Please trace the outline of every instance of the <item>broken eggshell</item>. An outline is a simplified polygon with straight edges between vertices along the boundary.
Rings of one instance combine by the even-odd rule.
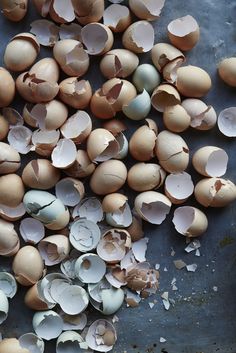
[[[138,18],[150,21],[153,21],[159,18],[165,3],[165,0],[158,0],[154,1],[144,0],[129,0],[129,4],[130,8],[132,11]]]
[[[69,206],[74,206],[78,204],[84,196],[84,192],[85,192],[83,183],[80,181],[76,179],[68,177],[62,179],[56,184],[55,189],[56,197],[61,200],[64,205]]]
[[[60,40],[69,39],[81,40],[81,31],[82,27],[79,24],[75,23],[71,23],[69,24],[62,24],[60,25],[59,34]]]
[[[236,87],[236,57],[229,57],[231,58],[226,58],[224,59],[219,63],[218,70],[219,75],[223,81],[227,84],[232,87]]]
[[[51,47],[55,45],[59,38],[59,28],[54,22],[44,19],[34,20],[30,25],[32,29],[29,31],[35,35],[38,42],[42,45]],[[45,3],[50,3],[49,1],[45,1]]]
[[[11,75],[5,68],[1,67],[0,68],[0,108],[5,107],[7,107],[13,101],[15,94],[15,82],[13,79]]]
[[[14,228],[14,224],[6,221],[2,219],[0,219],[0,255],[2,256],[6,256],[6,257],[15,255],[16,254],[20,247],[20,243],[18,235],[15,230]]]
[[[217,115],[215,109],[211,106],[209,104],[209,106],[199,99],[193,98],[189,98],[182,101],[182,106],[190,117],[191,119],[190,126],[198,130],[209,130],[213,128],[216,124],[217,119]]]
[[[94,22],[95,23],[90,23],[84,26],[81,31],[81,36],[82,42],[86,48],[87,53],[90,55],[102,55],[109,51],[112,48],[114,40],[113,34],[109,27],[104,25],[103,24]]]
[[[154,66],[150,64],[143,64],[138,66],[133,75],[132,81],[139,92],[141,92],[145,89],[150,95],[156,87],[160,85],[161,79],[160,75]]]
[[[39,281],[36,283],[31,287],[30,287],[26,293],[24,298],[24,302],[27,307],[36,311],[40,311],[50,309],[54,307],[55,305],[54,303],[50,303],[46,301],[46,300],[41,294],[39,291],[40,283],[43,281]]]
[[[174,106],[178,104],[181,104],[181,98],[178,92],[175,88],[175,87],[169,84],[164,83],[164,84],[159,85],[153,92],[151,97],[151,101],[153,108],[160,112],[164,112],[167,107]]]
[[[60,132],[57,130],[50,131],[44,130],[35,130],[32,135],[32,140],[33,146],[30,150],[34,151],[41,156],[47,157],[51,156],[51,154],[55,146],[56,146],[60,136]]]
[[[144,88],[143,92],[138,95],[133,99],[126,105],[123,105],[123,106],[122,110],[125,115],[132,120],[141,120],[147,117],[151,109],[151,99],[147,91]]]
[[[70,250],[70,245],[68,237],[67,237],[63,235],[51,235],[41,240],[38,245],[38,249],[42,258],[44,261],[45,265],[49,266],[53,266],[59,263],[65,259],[69,254]]]
[[[82,252],[87,252],[96,248],[101,236],[101,233],[99,228],[96,223],[95,223],[90,220],[84,219],[80,219],[74,222],[73,222],[70,229],[70,233],[69,237],[70,241],[74,248]]]
[[[66,23],[71,22],[75,19],[75,15],[73,5],[71,0],[62,0],[64,1],[58,0],[54,0],[49,3],[51,3],[50,5],[49,14],[53,21],[57,22],[58,23]]]
[[[108,6],[105,10],[103,14],[103,21],[104,25],[108,26],[113,32],[121,32],[125,31],[127,27],[131,24],[131,17],[129,8],[126,6],[121,5],[117,4],[113,4],[113,5]]]
[[[76,315],[70,315],[66,314],[62,311],[61,313],[60,311],[60,315],[63,320],[63,331],[78,330],[83,330],[85,327],[87,323],[87,317],[85,313],[78,314]]]
[[[116,140],[118,141],[119,145],[119,152],[116,156],[116,159],[122,160],[123,159],[128,155],[128,150],[129,148],[128,141],[125,135],[122,132],[116,135]]]
[[[231,108],[227,108],[221,111],[218,117],[217,123],[219,129],[222,134],[228,137],[236,137],[236,107],[229,107]]]
[[[226,152],[222,149],[218,147],[212,146],[206,146],[197,150],[194,154],[192,158],[192,163],[196,171],[202,175],[210,177],[220,177],[224,175],[226,173],[228,161],[228,156]]]
[[[180,173],[170,174],[166,177],[165,182],[165,192],[166,196],[170,199],[173,204],[180,204],[185,202],[192,194],[194,190],[194,185],[192,181],[191,175],[185,172]]]
[[[2,115],[0,113],[0,141],[4,140],[6,137],[9,131],[9,123],[6,118]]]
[[[19,341],[15,338],[5,338],[0,341],[0,353],[17,353],[32,353],[28,351],[30,350],[25,349],[20,346]]]
[[[0,290],[3,291],[7,298],[13,298],[17,292],[17,283],[13,275],[7,272],[0,272]]]
[[[144,235],[142,218],[135,212],[133,210],[133,214],[132,223],[127,229],[131,237],[132,242],[134,242],[141,239]]]
[[[93,323],[89,328],[85,339],[89,347],[90,348],[99,352],[107,352],[111,350],[117,339],[117,337],[116,332],[114,327],[109,321],[105,320],[98,320],[94,322]]]
[[[72,177],[79,178],[84,178],[90,175],[94,172],[95,168],[95,164],[91,162],[88,155],[86,151],[82,150],[77,150],[77,153],[75,162],[68,168],[65,171],[66,174]]]
[[[33,321],[32,322],[34,330],[39,337],[44,339],[47,341],[56,338],[61,334],[63,325],[63,321],[59,315],[54,311],[50,310],[46,311],[36,312],[33,317]]]
[[[79,314],[84,311],[87,307],[89,303],[89,300],[88,295],[85,289],[80,286],[76,285],[72,285],[65,287],[65,289],[61,292],[58,299],[58,303],[63,311],[67,314],[71,315],[75,315]]]
[[[98,128],[98,129],[93,130],[89,136],[87,142],[87,151],[88,155],[92,162],[103,162],[108,160],[116,156],[119,152],[119,144],[115,137],[107,130],[102,128]]]
[[[83,283],[98,283],[104,276],[106,272],[106,265],[104,261],[97,255],[92,253],[86,253],[78,258],[75,263],[75,273],[77,278]]]
[[[9,303],[6,295],[0,288],[0,325],[7,319],[8,315],[9,307]]]
[[[191,123],[191,118],[189,114],[187,112],[182,105],[178,104],[177,104],[173,106],[166,107],[163,114],[163,121],[167,129],[174,133],[182,132],[188,129]]]
[[[101,202],[95,197],[90,197],[82,200],[73,210],[72,215],[73,219],[77,218],[75,217],[84,218],[90,220],[95,223],[101,222],[103,219],[103,211]]]
[[[0,142],[0,174],[4,174],[13,173],[19,169],[21,164],[21,159],[20,155],[15,149],[15,148],[6,143],[2,142]]]
[[[65,331],[67,332],[63,332],[58,338],[56,344],[56,353],[63,353],[67,351],[67,352],[74,353],[78,353],[78,352],[83,350],[86,344],[87,348],[88,347],[81,335],[74,331]]]
[[[44,353],[44,349],[45,345],[43,339],[33,333],[28,333],[21,335],[19,338],[19,343],[21,347],[26,349],[31,353]]]
[[[44,238],[45,234],[45,229],[43,223],[33,218],[25,218],[21,221],[20,225],[19,230],[22,237],[26,243],[29,243],[36,244]]]
[[[85,25],[92,22],[99,22],[103,15],[104,11],[104,0],[87,0],[85,3],[84,0],[72,0],[72,2],[78,22],[82,24],[83,25]]]
[[[80,144],[84,142],[90,134],[92,130],[92,122],[90,117],[88,113],[84,111],[80,110],[77,111],[77,112],[68,119],[67,120],[61,128],[61,132],[64,138],[69,139],[70,139],[76,143],[76,144]]]
[[[158,164],[150,163],[135,163],[130,169],[128,173],[128,176],[127,181],[130,188],[134,190],[139,192],[146,191],[159,188],[163,183],[165,179],[166,173]]]
[[[10,129],[10,130],[7,137],[10,147],[11,146],[18,152],[22,154],[27,154],[30,150],[32,146],[31,144],[32,132],[30,129],[25,126],[15,126]]]
[[[172,220],[173,223],[177,232],[185,236],[190,238],[199,236],[206,232],[208,225],[208,221],[206,215],[200,210],[194,207],[190,206],[185,206],[177,208],[174,212],[174,216]]]
[[[17,1],[11,0],[2,0],[0,4],[0,5],[2,12],[7,19],[14,22],[18,22],[22,20],[25,16],[27,12],[28,6],[28,0],[15,0]]]
[[[102,205],[103,210],[106,214],[106,222],[113,227],[121,228],[125,228],[131,225],[132,221],[132,215],[129,204],[128,203],[128,199],[125,195],[117,193],[111,193],[113,194],[106,195],[103,200]]]
[[[92,89],[90,84],[88,80],[80,80],[76,77],[69,77],[60,82],[59,87],[59,97],[63,102],[76,109],[82,109],[87,107],[88,106],[92,96]]]
[[[123,46],[127,49],[132,51],[133,52],[138,54],[140,53],[144,53],[149,51],[153,48],[154,42],[154,30],[152,25],[147,21],[143,20],[144,21],[139,21],[135,22],[128,27],[124,33],[122,39]]]
[[[24,203],[20,203],[19,205],[15,207],[11,207],[5,206],[0,204],[0,216],[4,219],[8,221],[15,221],[21,219],[24,215],[26,211],[25,212],[25,208],[23,204]]]
[[[7,175],[0,176],[0,204],[1,204],[8,207],[16,207],[21,203],[24,196],[25,190],[21,177],[16,174],[5,174]]]
[[[53,150],[51,156],[52,161],[52,165],[60,169],[65,169],[71,166],[75,161],[77,152],[75,144],[71,139],[63,138],[58,141],[56,146]]]
[[[185,61],[185,57],[183,53],[178,49],[172,45],[168,43],[158,43],[153,46],[151,53],[152,60],[154,65],[155,65],[159,72],[162,72],[166,65],[170,64],[176,60],[176,59],[180,59],[180,63]]]

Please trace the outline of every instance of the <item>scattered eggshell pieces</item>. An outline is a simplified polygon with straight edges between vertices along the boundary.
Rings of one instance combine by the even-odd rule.
[[[105,320],[98,320],[94,322],[93,323],[89,328],[85,339],[89,347],[90,348],[99,352],[107,352],[111,350],[117,339],[116,332],[114,327],[109,321]]]
[[[212,106],[208,106],[202,101],[198,99],[190,98],[188,99],[183,100],[182,105],[182,106],[191,118],[190,126],[198,130],[208,130],[213,128],[216,124],[217,119],[217,115],[213,107]]]
[[[83,330],[85,327],[87,323],[87,317],[85,313],[83,313],[75,315],[70,315],[63,313],[65,312],[60,312],[60,315],[63,320],[63,331],[74,330]]]

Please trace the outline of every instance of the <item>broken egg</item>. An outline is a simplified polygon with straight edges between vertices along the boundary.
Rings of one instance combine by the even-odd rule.
[[[4,174],[13,173],[17,171],[20,167],[21,163],[21,158],[18,152],[13,147],[6,143],[2,142],[0,142],[0,174]]]
[[[68,237],[61,235],[57,234],[59,235],[52,235],[45,238],[40,241],[38,245],[38,249],[42,258],[44,261],[45,265],[49,266],[53,266],[59,263],[65,259],[69,254],[70,250],[70,245]]]
[[[60,136],[60,132],[57,130],[48,131],[46,130],[35,130],[32,135],[32,141],[33,145],[32,150],[34,150],[39,155],[48,157],[52,155],[51,154],[55,146],[56,146]]]
[[[115,158],[121,160],[125,158],[128,154],[128,141],[125,135],[122,132],[116,135],[116,140],[118,141],[119,145],[119,152],[116,156]]]
[[[166,65],[173,63],[175,60],[180,59],[181,64],[185,61],[185,57],[183,53],[178,49],[174,46],[168,43],[158,43],[153,46],[151,53],[152,60],[154,65],[155,65],[159,72],[162,72]]]
[[[32,132],[30,129],[24,126],[13,126],[10,130],[8,134],[7,139],[10,145],[18,152],[22,154],[27,154],[30,150],[32,146],[31,144]]]
[[[108,6],[105,10],[103,14],[103,21],[104,25],[108,26],[113,32],[123,32],[131,23],[131,17],[129,9],[127,6],[125,6],[117,4],[113,4],[113,5]]]
[[[161,84],[154,90],[151,97],[151,101],[153,108],[160,112],[164,112],[167,107],[178,105],[176,104],[181,104],[181,99],[179,94],[177,90],[172,85],[168,84]]]
[[[194,207],[190,206],[184,206],[177,208],[174,212],[174,216],[172,220],[173,223],[177,232],[190,238],[199,236],[206,232],[208,225],[208,221],[206,215],[200,210]]]
[[[20,225],[19,230],[22,237],[27,244],[27,242],[29,243],[36,244],[45,237],[45,229],[43,223],[33,218],[25,218],[21,221]]]
[[[43,339],[39,337],[33,333],[26,333],[19,337],[19,343],[21,347],[26,349],[31,353],[44,353],[44,349],[45,345]]]
[[[71,0],[62,0],[64,1],[58,0],[53,0],[50,4],[49,14],[50,16],[53,20],[54,21],[58,23],[63,23],[72,22],[75,18],[74,8]]]
[[[111,193],[113,194],[106,195],[103,200],[102,205],[103,210],[106,214],[106,222],[113,227],[122,228],[126,228],[131,225],[132,221],[132,215],[130,207],[128,203],[128,199],[125,195],[117,193]]]
[[[13,275],[7,272],[0,272],[0,290],[9,298],[13,298],[17,292],[17,283]]]
[[[191,122],[191,118],[189,114],[187,112],[182,105],[178,104],[175,105],[166,107],[163,114],[163,121],[167,129],[171,131],[176,133],[185,131],[190,126]]]
[[[99,228],[96,223],[93,222],[93,221],[82,218],[72,223],[70,230],[70,234],[69,237],[70,241],[74,248],[80,251],[81,252],[87,252],[92,250],[95,249],[100,239],[101,235],[100,229]]]
[[[119,150],[119,145],[116,139],[108,130],[100,128],[93,130],[89,136],[87,142],[87,152],[90,159],[94,162],[103,162],[108,160],[114,157],[118,154]]]
[[[23,182],[22,181],[21,177],[16,174],[5,174],[7,175],[0,176],[0,204],[10,207],[16,207],[21,203],[24,196],[25,191]]]
[[[93,22],[95,23],[90,23],[84,26],[81,31],[81,35],[82,43],[85,45],[87,53],[90,55],[100,55],[104,54],[110,50],[112,48],[114,40],[113,34],[109,27],[104,25],[100,23],[97,23]]]
[[[103,15],[104,11],[104,0],[95,0],[97,1],[91,0],[87,0],[85,3],[84,0],[72,0],[72,3],[76,14],[76,18],[78,22],[84,25],[85,25],[92,22],[99,22]]]
[[[143,92],[138,95],[133,99],[126,105],[123,105],[123,109],[122,110],[125,115],[132,120],[141,120],[145,118],[149,113],[151,109],[151,99],[147,91],[144,88]]]
[[[129,233],[133,242],[134,242],[143,238],[144,234],[142,222],[142,218],[135,212],[133,210],[133,214],[132,223],[127,229],[127,230]]]
[[[218,127],[222,134],[228,137],[236,137],[236,107],[232,107],[222,110],[220,113],[217,121]]]
[[[2,12],[7,19],[14,22],[18,22],[22,20],[25,16],[27,12],[28,6],[28,0],[2,0],[0,4],[0,5]]]
[[[209,130],[213,128],[216,124],[217,119],[217,115],[215,109],[211,106],[209,104],[209,106],[199,99],[190,98],[188,99],[183,100],[182,105],[191,119],[190,126],[198,130]]]
[[[63,331],[78,330],[83,330],[85,327],[87,323],[87,317],[85,313],[83,313],[75,315],[70,315],[66,314],[62,311],[60,314],[60,315],[63,320]]]
[[[61,334],[58,338],[56,344],[56,353],[65,353],[66,351],[72,353],[77,353],[81,350],[83,351],[87,345],[81,335],[74,331],[66,331]]]
[[[30,32],[34,34],[36,36],[37,40],[41,45],[51,47],[55,45],[59,38],[59,28],[54,22],[44,19],[40,19],[34,21],[30,24],[31,28]],[[50,7],[50,3],[47,1],[43,1],[44,5],[49,4]],[[38,1],[42,3],[42,1],[40,0]],[[35,2],[38,0],[34,0]],[[48,10],[49,12],[49,8],[48,6]]]
[[[77,153],[75,162],[68,168],[65,171],[66,174],[72,177],[78,178],[82,178],[86,177],[90,175],[94,172],[95,168],[95,164],[91,162],[88,155],[86,151],[82,150],[77,150]]]
[[[166,196],[170,199],[173,204],[180,204],[185,202],[193,193],[194,189],[194,185],[192,181],[191,175],[185,172],[180,173],[170,174],[166,177],[165,182],[165,192]]]
[[[15,338],[5,338],[0,341],[0,353],[20,353],[30,353],[29,350],[25,349],[20,346],[19,341]]]
[[[77,144],[83,143],[87,138],[90,134],[92,130],[92,122],[90,117],[88,113],[84,111],[80,110],[79,111],[70,117],[63,125],[60,130],[64,138],[69,139],[73,141]]]
[[[104,276],[106,272],[106,265],[105,263],[98,255],[90,253],[86,253],[78,258],[75,263],[75,273],[77,278],[83,283],[98,283]]]
[[[90,220],[95,223],[101,222],[103,219],[103,212],[102,205],[100,201],[100,200],[95,197],[91,197],[83,199],[73,210],[72,215],[72,216],[75,220],[76,217],[84,218],[88,220]]]
[[[0,255],[2,256],[6,256],[6,257],[15,255],[16,254],[20,247],[20,243],[18,235],[15,230],[14,228],[14,224],[6,221],[2,219],[0,219]]]
[[[0,324],[1,324],[7,319],[9,308],[9,303],[7,297],[4,292],[0,289]]]
[[[235,87],[236,87],[236,57],[231,57],[229,58],[223,59],[219,64],[218,68],[218,72],[221,78],[224,82],[230,86]]]
[[[127,49],[132,51],[133,52],[138,54],[140,53],[144,53],[149,51],[153,48],[154,42],[154,30],[152,25],[147,21],[143,20],[144,21],[139,21],[135,22],[128,27],[124,33],[122,39],[123,46]]]
[[[62,201],[64,205],[69,206],[74,206],[78,204],[80,202],[84,195],[85,189],[84,191],[84,186],[82,182],[76,179],[67,177],[62,179],[56,184],[55,189],[56,197]]]
[[[129,4],[130,8],[132,11],[138,18],[150,21],[153,21],[159,18],[165,3],[165,0],[155,0],[157,1],[149,0],[129,0]]]
[[[139,192],[146,191],[159,188],[163,183],[165,179],[166,173],[158,164],[150,163],[137,163],[132,166],[129,171],[127,181],[130,188],[134,190]]]
[[[25,208],[22,202],[17,206],[15,207],[10,207],[2,205],[0,205],[0,216],[4,219],[8,221],[15,221],[21,219],[24,215],[26,211],[25,212]]]
[[[75,161],[77,152],[75,144],[71,139],[63,138],[58,141],[56,146],[53,150],[51,155],[52,163],[53,166],[60,169],[65,169],[71,166]]]
[[[11,75],[5,68],[1,67],[0,68],[0,108],[5,107],[7,107],[11,103],[14,98],[15,94],[15,82],[12,77]]]
[[[117,339],[117,337],[116,332],[114,327],[109,321],[105,320],[98,320],[94,322],[93,323],[89,328],[85,339],[89,347],[90,348],[99,352],[106,352],[111,351]]]
[[[226,173],[228,161],[228,156],[226,152],[222,149],[218,147],[212,146],[206,146],[197,150],[194,154],[192,160],[193,165],[197,172],[201,174],[202,175],[210,177],[220,177],[224,175]]]
[[[50,310],[46,311],[37,312],[34,314],[32,322],[34,330],[39,337],[48,341],[52,339],[56,338],[61,334],[63,325],[63,321],[59,315],[54,311]]]
[[[82,109],[87,107],[88,106],[92,96],[92,89],[90,84],[89,81],[85,80],[80,80],[76,77],[71,77],[64,79],[59,85],[59,96],[62,101],[72,107],[76,109]]]
[[[154,66],[150,64],[143,64],[138,66],[134,73],[132,80],[135,86],[140,93],[144,90],[146,90],[150,95],[156,87],[160,85],[161,79],[160,75]]]

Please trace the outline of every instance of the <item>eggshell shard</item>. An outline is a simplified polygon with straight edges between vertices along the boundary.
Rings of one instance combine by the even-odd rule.
[[[179,135],[173,133],[166,130],[164,130],[157,136],[156,147],[155,152],[160,164],[166,171],[170,173],[174,173],[183,172],[187,168],[189,161],[189,149],[186,143],[183,138]]]
[[[15,0],[17,1],[9,0],[2,0],[0,5],[2,12],[7,19],[14,22],[18,22],[22,20],[25,16],[27,12],[28,6],[28,0]]]
[[[78,204],[84,196],[84,192],[85,192],[83,183],[76,179],[67,177],[69,178],[64,178],[59,181],[56,185],[55,190],[57,198],[61,200],[65,206],[74,206]]]
[[[75,19],[75,15],[73,5],[71,0],[54,0],[51,4],[49,12],[50,17],[56,22],[59,23],[64,23],[71,22]]]
[[[110,225],[114,227],[121,228],[125,228],[131,225],[132,221],[132,215],[130,207],[128,203],[128,199],[125,195],[117,193],[113,193],[108,195],[104,197],[102,204],[103,210],[106,214],[106,222]]]
[[[9,130],[14,127],[19,126],[23,126],[24,122],[23,118],[19,112],[11,107],[4,107],[2,110],[3,115],[4,117],[7,121],[9,125]]]
[[[236,187],[234,183],[227,179],[212,177],[213,178],[208,178],[200,180],[196,185],[194,192],[196,200],[202,205],[206,207],[225,207],[236,199]]]
[[[141,218],[152,224],[160,224],[163,222],[170,211],[171,205],[171,201],[164,195],[158,192],[152,191],[147,191],[138,195],[135,199],[135,209]]]
[[[82,0],[72,0],[72,4],[73,4],[76,15],[77,21],[84,25],[85,25],[92,22],[99,22],[103,15],[104,11],[104,0],[99,0],[93,1],[95,0],[89,0],[85,2]]]
[[[37,244],[39,241],[43,239],[45,235],[45,231],[44,226],[41,222],[33,218],[25,218],[21,221],[20,225],[19,230],[22,237],[26,243],[28,242],[33,244]]]
[[[85,80],[80,80],[76,77],[70,77],[62,81],[59,85],[59,97],[63,102],[76,109],[82,109],[88,106],[92,96],[92,89],[90,84],[89,81]]]
[[[181,59],[183,63],[185,61],[185,57],[183,53],[178,49],[174,46],[168,43],[158,43],[153,46],[153,47],[151,51],[151,56],[153,64],[155,65],[159,72],[162,72],[166,65],[170,64],[172,62],[177,59]]]
[[[191,118],[189,114],[187,112],[182,105],[178,104],[177,105],[166,107],[163,114],[163,120],[166,127],[169,131],[177,133],[178,132],[182,132],[188,129],[191,123]]]
[[[132,120],[141,120],[148,116],[149,113],[151,109],[151,99],[147,91],[144,88],[143,92],[136,97],[132,100],[126,105],[124,105],[122,110],[125,115]]]
[[[76,154],[77,152],[76,147],[73,141],[69,139],[64,138],[59,140],[56,147],[53,149],[51,157],[53,166],[60,169],[65,169],[69,167],[75,162],[76,158]]]
[[[67,351],[71,353],[76,353],[82,349],[84,349],[83,347],[84,344],[88,347],[81,335],[73,331],[66,331],[68,332],[63,332],[58,338],[56,344],[56,353],[63,353]]]
[[[62,292],[58,300],[58,303],[63,311],[67,314],[72,315],[76,315],[84,311],[87,307],[89,302],[88,295],[85,289],[77,285],[70,285],[72,286],[67,286]]]
[[[183,59],[181,58],[177,58],[165,65],[162,72],[164,80],[168,82],[173,84],[176,82],[177,76],[177,71],[179,67],[183,64]]]
[[[2,219],[0,219],[0,255],[2,256],[6,256],[6,257],[15,255],[15,253],[19,250],[20,244],[18,235],[15,230],[14,228],[14,224],[6,221]]]
[[[87,143],[87,152],[90,159],[94,162],[103,162],[108,160],[116,156],[119,152],[119,144],[114,136],[107,130],[100,128],[92,131],[88,138]]]
[[[206,215],[200,210],[194,207],[188,206],[183,206],[185,207],[180,207],[175,210],[173,219],[172,220],[173,223],[177,232],[190,238],[199,236],[206,232],[206,231],[208,227],[208,221]]]
[[[51,47],[55,45],[59,38],[59,27],[53,22],[48,20],[42,19],[38,20],[35,20],[30,24],[31,28],[30,32],[34,34],[36,37],[38,42],[42,45]]]
[[[111,351],[117,339],[117,337],[116,332],[114,327],[109,321],[105,320],[98,320],[94,322],[93,323],[89,328],[85,339],[89,347],[90,348],[99,352],[106,352]]]
[[[138,18],[150,21],[153,21],[159,18],[165,3],[165,0],[157,0],[159,1],[151,0],[152,1],[144,0],[129,0],[129,4],[130,8],[132,11]]]
[[[54,304],[50,305],[50,303],[48,303],[40,296],[38,288],[39,286],[40,281],[38,282],[28,289],[24,298],[24,301],[25,305],[31,309],[38,311],[46,310],[55,306]]]
[[[163,183],[165,179],[166,173],[158,164],[150,163],[137,163],[131,167],[128,173],[128,176],[127,181],[130,188],[134,190],[139,192],[146,191],[159,188]]]
[[[17,207],[22,201],[25,191],[23,183],[21,178],[16,174],[6,174],[8,175],[0,176],[0,204],[1,204],[8,207]]]
[[[93,22],[95,23],[90,23],[84,26],[81,31],[81,35],[82,43],[85,45],[87,53],[90,55],[100,55],[104,54],[110,50],[112,48],[114,40],[113,34],[111,30],[106,26],[102,24]]]
[[[154,66],[149,64],[143,64],[138,66],[134,73],[132,80],[135,86],[140,93],[144,90],[151,94],[156,87],[160,85],[161,79],[160,75]]]
[[[106,272],[106,265],[104,261],[98,256],[95,254],[88,254],[87,252],[87,254],[80,256],[77,260],[75,264],[75,273],[77,278],[84,283],[97,283],[102,279]]]
[[[65,171],[66,174],[72,177],[78,178],[82,178],[86,177],[90,175],[94,172],[95,168],[95,167],[94,163],[92,163],[86,151],[82,150],[78,150],[77,153],[75,162],[73,163],[71,167],[67,168]]]
[[[26,154],[30,151],[31,147],[30,142],[31,144],[32,131],[28,128],[24,126],[15,126],[10,129],[10,130],[7,138],[10,145],[18,152],[22,154]]]
[[[127,171],[126,167],[124,163],[118,160],[110,160],[100,164],[96,169],[93,174],[90,180],[90,186],[93,192],[99,195],[104,195],[118,191],[121,187],[125,184],[127,176]]]
[[[25,212],[25,208],[22,202],[18,206],[14,207],[10,207],[2,205],[0,205],[0,216],[4,219],[8,221],[15,221],[21,219],[24,215],[26,211]]]
[[[134,242],[143,238],[144,234],[142,222],[142,218],[135,212],[133,212],[132,224],[127,228],[127,230],[129,233],[131,237],[132,242]]]
[[[115,136],[116,136],[122,132],[124,132],[127,128],[123,121],[116,119],[111,119],[103,124],[103,128],[104,128],[109,131]]]
[[[154,30],[151,24],[147,21],[137,21],[130,25],[126,30],[123,35],[122,40],[123,46],[127,49],[132,51],[135,53],[142,53],[147,52],[151,50],[154,44]]]
[[[198,99],[192,99],[191,98],[183,100],[182,105],[190,117],[191,117],[191,121],[190,126],[198,130],[209,130],[213,128],[216,124],[217,119],[217,115],[214,108],[212,106],[208,106],[202,101]]]
[[[91,221],[95,223],[97,223],[103,220],[103,211],[101,202],[95,197],[91,197],[83,199],[73,210],[72,215],[73,219],[77,218],[75,217],[84,218]]]
[[[0,108],[5,107],[7,107],[13,101],[15,94],[15,83],[11,75],[7,70],[2,67],[0,67]]]
[[[70,247],[69,239],[66,236],[62,235],[53,235],[43,239],[39,242],[38,249],[42,258],[47,266],[54,266],[54,265],[59,263],[63,260],[69,255]]]
[[[33,145],[32,150],[36,150],[34,151],[41,156],[49,157],[51,154],[55,146],[56,146],[60,136],[60,132],[57,130],[48,131],[46,130],[35,130],[32,135],[32,141]]]
[[[18,152],[11,146],[6,143],[2,142],[0,142],[0,174],[4,174],[13,173],[17,171],[20,167],[21,163],[21,158]]]
[[[7,298],[12,298],[16,295],[17,291],[17,283],[13,275],[7,272],[0,272],[0,292],[3,292]],[[1,312],[1,308],[0,310]],[[4,302],[4,299],[3,300]]]
[[[186,201],[192,194],[194,190],[194,185],[191,178],[191,177],[192,176],[185,172],[181,172],[183,173],[169,174],[167,177],[165,181],[165,192],[166,196],[170,199],[173,204],[180,204]]]
[[[51,310],[46,311],[36,312],[33,317],[33,322],[32,320],[33,327],[36,333],[39,337],[44,339],[47,341],[56,338],[61,334],[63,325],[63,321],[59,315],[55,312]]]
[[[63,125],[60,130],[64,138],[73,140],[75,143],[79,144],[84,142],[90,134],[92,130],[92,122],[90,117],[89,114],[84,111],[79,110],[79,111],[70,117]]]
[[[231,57],[229,58],[223,59],[219,64],[218,68],[218,72],[220,77],[224,82],[230,86],[235,87],[236,87],[236,57]]]
[[[69,237],[70,241],[74,248],[82,252],[87,252],[96,248],[101,236],[101,233],[99,228],[96,223],[90,220],[84,219],[80,219],[72,223],[70,230],[70,234]]]
[[[43,339],[39,337],[33,333],[27,333],[19,337],[19,343],[21,347],[27,349],[30,353],[32,350],[32,353],[43,353],[45,345]]]
[[[236,107],[229,107],[231,108],[227,108],[220,112],[219,116],[218,117],[218,122],[217,120],[218,127],[222,134],[228,137],[235,137],[236,135]]]
[[[174,20],[169,23],[168,28],[168,36],[170,40],[173,45],[181,50],[186,51],[190,50],[196,45],[198,41],[200,36],[200,32],[198,23],[197,22],[191,15],[188,15]]]
[[[197,150],[194,154],[192,160],[193,165],[196,171],[202,175],[210,177],[220,177],[226,173],[228,161],[228,156],[226,152],[222,149],[218,147],[212,146],[206,146]]]
[[[131,17],[129,9],[127,6],[125,6],[117,4],[113,4],[113,5],[108,6],[105,10],[103,14],[103,21],[104,25],[108,26],[113,32],[123,32],[131,23]]]
[[[179,94],[177,90],[172,85],[168,84],[161,84],[154,90],[152,95],[151,97],[151,101],[153,108],[160,112],[164,112],[164,111],[167,107],[174,106],[181,103],[181,99]]]
[[[87,323],[87,317],[85,313],[83,313],[76,315],[70,315],[66,314],[62,311],[60,314],[60,315],[63,320],[63,331],[74,330],[83,330],[85,327]]]

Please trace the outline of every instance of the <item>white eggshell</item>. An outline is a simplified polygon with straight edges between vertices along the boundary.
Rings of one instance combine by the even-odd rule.
[[[0,290],[4,292],[4,293],[7,297],[12,298],[14,297],[17,291],[17,283],[13,275],[7,272],[0,272]]]
[[[84,283],[96,283],[100,281],[102,279],[106,272],[106,265],[104,261],[98,256],[95,254],[90,254],[88,253],[83,255],[78,258],[75,264],[75,273],[79,280],[83,282]]]
[[[74,222],[73,222],[70,229],[70,233],[69,237],[70,241],[74,248],[82,252],[87,252],[96,248],[101,236],[101,233],[99,228],[96,223],[93,222],[89,220],[84,219],[80,219]]]
[[[65,353],[67,352],[72,353],[76,353],[80,352],[82,347],[81,346],[80,344],[84,342],[84,341],[81,335],[76,332],[72,331],[65,331],[67,332],[63,332],[58,338],[56,344],[56,353]]]
[[[236,107],[232,107],[225,109],[219,113],[217,124],[218,122],[218,127],[222,134],[228,137],[236,137]]]
[[[32,218],[25,218],[21,221],[19,229],[21,235],[25,242],[30,242],[28,243],[36,244],[45,237],[45,229],[43,223],[36,219]]]
[[[33,317],[33,322],[32,320],[33,327],[36,333],[39,337],[44,339],[48,341],[52,339],[56,338],[61,334],[63,325],[63,321],[59,315],[54,311],[50,310],[46,311],[36,312]]]
[[[58,299],[58,303],[63,311],[67,314],[71,315],[75,315],[79,314],[84,311],[87,307],[89,302],[88,295],[85,289],[77,285],[70,285],[72,286],[67,286],[61,293]]]
[[[1,289],[0,291],[0,324],[1,324],[7,319],[9,308],[9,303],[6,295]]]
[[[27,333],[19,337],[19,343],[22,348],[28,349],[30,353],[44,353],[45,344],[44,343],[43,339],[39,337],[33,333]]]
[[[84,218],[91,221],[95,223],[102,221],[103,217],[104,217],[101,202],[95,197],[90,197],[82,200],[73,210],[72,214],[73,220],[77,217]]]
[[[194,185],[192,181],[191,175],[185,172],[180,173],[170,174],[166,177],[165,184],[165,191],[166,195],[172,202],[172,203],[176,204],[185,202],[192,194],[194,190]]]

